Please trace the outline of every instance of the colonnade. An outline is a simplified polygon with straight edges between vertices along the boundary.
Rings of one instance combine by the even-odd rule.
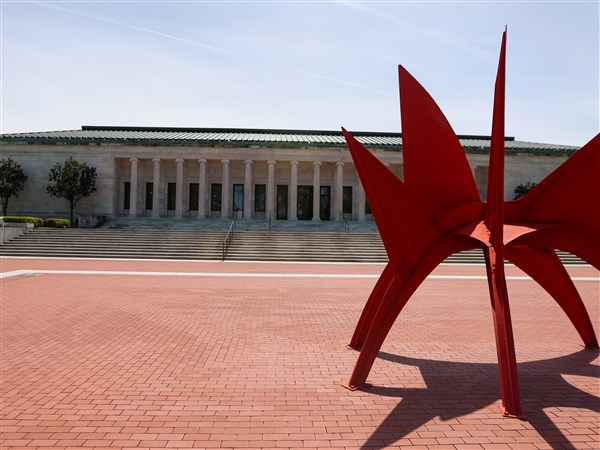
[[[243,206],[243,219],[249,219],[253,217],[254,206],[252,202],[255,177],[254,168],[256,164],[266,163],[265,210],[265,218],[275,218],[277,211],[277,197],[275,173],[276,166],[286,164],[289,168],[289,183],[286,179],[286,184],[289,188],[288,220],[298,220],[298,212],[299,160],[285,161],[245,159],[244,163]],[[209,192],[208,177],[208,159],[196,159],[198,166],[198,175],[193,179],[198,181],[198,218],[207,218],[210,214],[210,201],[207,202]],[[232,196],[231,159],[221,159],[221,205],[220,218],[232,218]],[[344,198],[344,161],[336,161],[333,173],[332,220],[339,220],[339,212],[342,211]],[[322,161],[312,161],[312,221],[320,221],[321,197]],[[176,158],[175,200],[174,217],[184,217],[184,165],[194,160]],[[152,175],[153,189],[151,217],[160,217],[160,207],[161,165],[174,159],[152,158],[153,168]],[[138,216],[138,166],[141,159],[130,157],[130,179],[129,216]],[[357,177],[352,177],[353,204],[359,208],[353,216],[359,220],[366,220],[364,189]],[[311,163],[311,161],[301,161],[305,163]]]

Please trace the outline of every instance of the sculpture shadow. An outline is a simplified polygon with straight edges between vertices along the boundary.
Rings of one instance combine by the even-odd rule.
[[[425,388],[412,388],[373,386],[364,391],[376,395],[400,398],[400,402],[362,446],[363,450],[381,449],[393,444],[426,423],[438,417],[444,421],[472,414],[500,400],[497,363],[464,363],[410,358],[379,351],[379,358],[395,363],[418,367],[426,384]],[[590,363],[599,355],[598,349],[584,349],[578,352],[557,358],[520,363],[518,369],[521,382],[524,411],[530,424],[552,448],[575,449],[572,444],[544,411],[548,407],[588,409],[600,413],[600,399],[568,383],[561,375],[570,375],[600,378],[600,368]],[[502,418],[507,421],[519,419]]]

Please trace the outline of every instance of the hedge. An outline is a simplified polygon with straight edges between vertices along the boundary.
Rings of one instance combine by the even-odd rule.
[[[44,223],[43,226],[45,227],[62,228],[66,228],[70,227],[70,220],[68,219],[54,218],[47,218],[49,219],[44,219]]]
[[[32,223],[35,227],[39,227],[44,226],[44,220],[40,218],[35,217],[21,216],[5,216],[1,218],[6,222],[4,223]]]

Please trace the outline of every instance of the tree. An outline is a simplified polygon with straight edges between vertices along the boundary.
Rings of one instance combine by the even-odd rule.
[[[513,199],[515,200],[521,197],[522,197],[535,187],[537,183],[533,182],[526,182],[528,183],[524,183],[517,186],[514,191],[514,195]]]
[[[97,174],[96,168],[88,166],[86,162],[79,162],[71,157],[63,163],[57,163],[51,168],[48,180],[55,183],[47,186],[47,193],[58,198],[64,198],[69,201],[71,223],[73,223],[73,212],[78,202],[83,198],[88,196],[96,191],[95,182]]]
[[[14,196],[18,198],[18,193],[23,190],[25,181],[27,180],[27,176],[25,175],[21,166],[11,158],[9,158],[0,160],[0,197],[2,205],[2,214],[7,215],[7,208],[10,197]]]

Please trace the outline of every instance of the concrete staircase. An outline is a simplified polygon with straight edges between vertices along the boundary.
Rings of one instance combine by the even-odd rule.
[[[200,223],[196,220],[179,221],[167,220],[150,226],[146,220],[134,220],[108,223],[105,227],[96,229],[62,229],[38,228],[7,243],[0,247],[1,256],[92,258],[172,259],[191,260],[222,260],[222,246],[230,221],[206,221]],[[356,225],[350,232],[343,232],[339,223],[280,223],[272,224],[272,231],[265,231],[265,221],[239,222],[226,256],[226,260],[267,261],[363,262],[387,263],[387,256],[380,238],[373,224]],[[452,255],[446,262],[459,264],[484,262],[482,252],[477,249]],[[559,255],[564,262],[571,264],[585,264],[581,259],[560,251]]]
[[[226,232],[165,230],[58,229],[38,228],[5,244],[1,248],[2,256],[59,257],[159,259],[221,259],[222,251],[222,243],[225,237]]]

